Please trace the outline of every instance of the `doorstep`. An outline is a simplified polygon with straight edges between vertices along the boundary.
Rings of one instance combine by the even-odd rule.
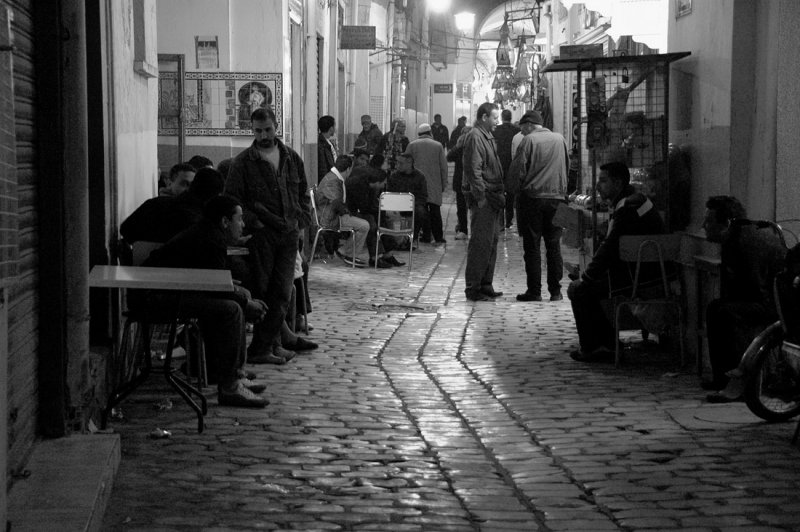
[[[104,515],[120,460],[120,438],[118,434],[90,434],[86,435],[74,435],[62,438],[37,442],[26,468],[31,475],[15,482],[9,494],[8,503],[8,521],[13,532],[50,530],[75,531],[101,531]]]

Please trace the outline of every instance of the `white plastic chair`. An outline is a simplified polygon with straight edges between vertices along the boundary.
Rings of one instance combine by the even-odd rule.
[[[380,237],[384,234],[397,237],[407,236],[409,240],[409,248],[408,267],[410,272],[412,265],[412,258],[415,218],[414,199],[414,195],[410,193],[385,192],[380,195],[377,225],[376,251],[375,255],[377,258],[380,242]],[[410,213],[410,224],[408,227],[396,228],[384,227],[382,222],[386,221],[382,216],[385,211],[395,211],[401,214]],[[378,262],[376,258],[375,263],[376,270]]]
[[[355,268],[356,248],[355,228],[348,227],[342,224],[340,216],[339,219],[339,228],[331,228],[321,226],[316,203],[316,194],[317,186],[313,185],[309,190],[310,199],[316,232],[312,246],[309,261],[309,268],[313,263],[320,233],[327,232],[339,234],[341,232],[350,233],[350,237],[352,242],[353,251],[351,257],[353,261],[352,267]]]

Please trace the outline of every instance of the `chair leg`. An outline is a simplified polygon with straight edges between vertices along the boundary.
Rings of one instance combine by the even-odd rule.
[[[321,231],[317,230],[314,239],[313,244],[311,247],[309,261],[309,266],[314,263],[313,262],[315,257],[320,232]]]
[[[356,235],[354,230],[352,230],[351,233],[352,244],[353,250],[352,256],[353,260],[352,268],[355,269],[356,265]]]
[[[621,361],[621,348],[619,339],[620,327],[620,312],[622,307],[622,303],[616,307],[615,312],[615,367],[619,368]]]
[[[301,276],[299,279],[301,286],[302,292],[303,292],[300,296],[301,307],[304,320],[304,331],[307,336],[309,334],[307,312],[306,300],[305,296],[306,292],[304,280]]]

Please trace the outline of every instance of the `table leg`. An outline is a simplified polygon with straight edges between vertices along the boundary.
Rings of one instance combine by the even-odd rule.
[[[140,321],[139,326],[144,354],[145,361],[144,366],[139,373],[131,381],[118,384],[114,390],[110,395],[106,407],[101,415],[101,428],[106,429],[108,419],[112,412],[113,408],[131,393],[149,377],[152,369],[150,341],[151,330],[149,324],[144,321]]]

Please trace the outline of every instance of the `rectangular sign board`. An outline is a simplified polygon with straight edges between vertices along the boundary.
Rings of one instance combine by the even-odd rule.
[[[589,44],[587,45],[560,45],[559,59],[578,59],[592,57],[603,57],[603,44]]]
[[[437,94],[449,94],[453,93],[453,84],[433,84],[433,92]]]
[[[376,26],[342,26],[341,37],[339,49],[376,49]]]

